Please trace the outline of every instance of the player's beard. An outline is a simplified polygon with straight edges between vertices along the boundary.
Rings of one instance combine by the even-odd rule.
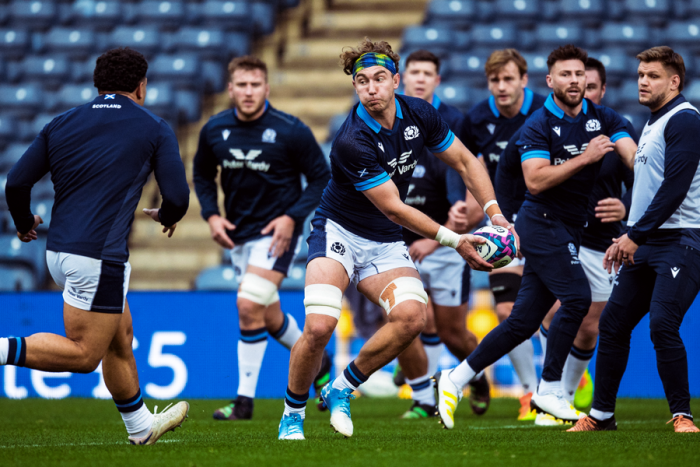
[[[640,98],[639,100],[640,104],[649,108],[656,108],[665,100],[666,96],[664,93],[660,93],[656,95],[652,95],[644,102],[642,102]]]
[[[238,113],[239,114],[246,118],[250,118],[256,114],[264,107],[265,103],[265,99],[262,99],[262,100],[259,105],[255,107],[252,111],[248,112],[244,111],[237,105],[236,104],[236,109]]]
[[[568,90],[574,87],[570,87],[564,90],[560,89],[556,89],[553,90],[556,97],[566,105],[571,108],[577,107],[582,101],[584,97],[584,91],[580,88],[575,88],[580,91],[578,97],[574,98],[570,97],[567,92]]]

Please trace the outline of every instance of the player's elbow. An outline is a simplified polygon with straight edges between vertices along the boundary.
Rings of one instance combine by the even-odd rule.
[[[397,203],[386,207],[382,209],[383,212],[389,220],[399,225],[403,225],[403,207]]]

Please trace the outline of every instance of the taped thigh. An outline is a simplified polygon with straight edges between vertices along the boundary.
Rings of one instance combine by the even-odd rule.
[[[321,314],[330,316],[336,319],[340,318],[342,303],[342,291],[338,288],[332,285],[326,284],[314,284],[305,287],[305,293],[304,304],[306,314]]]
[[[428,297],[420,280],[412,277],[400,277],[390,282],[384,289],[380,295],[379,303],[388,314],[399,304],[408,300],[415,300],[423,303],[427,305],[428,301]]]
[[[272,282],[255,274],[249,273],[245,273],[243,276],[238,295],[239,298],[243,298],[251,301],[257,304],[267,306],[279,300],[279,297],[276,285]]]

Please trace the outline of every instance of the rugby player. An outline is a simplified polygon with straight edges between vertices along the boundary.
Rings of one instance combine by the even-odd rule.
[[[606,253],[604,263],[609,272],[619,267],[611,296],[600,318],[600,339],[596,365],[594,400],[589,414],[568,431],[605,431],[618,429],[614,414],[618,389],[629,358],[631,333],[642,318],[649,313],[651,338],[656,353],[657,367],[669,405],[675,432],[700,432],[694,424],[690,406],[687,355],[679,330],[685,315],[700,290],[700,114],[682,95],[685,79],[684,59],[668,46],[650,48],[636,56],[640,63],[638,69],[639,102],[652,112],[643,130],[634,164],[635,180],[627,232],[615,240]]]
[[[222,247],[230,250],[234,273],[240,284],[237,299],[237,304],[241,334],[237,351],[239,379],[237,397],[229,404],[215,411],[213,417],[219,420],[251,419],[253,412],[253,402],[269,334],[289,350],[302,334],[294,317],[281,311],[278,290],[301,246],[301,235],[305,219],[318,204],[330,176],[328,165],[310,129],[297,118],[273,108],[267,101],[270,90],[266,63],[252,55],[234,58],[228,66],[229,78],[228,92],[232,102],[232,108],[213,116],[201,130],[198,150],[194,159],[194,175],[195,189],[202,207],[201,216],[208,222],[213,240]],[[331,360],[324,351],[323,363],[315,380],[318,389],[330,379]],[[220,167],[226,217],[221,216],[218,205],[217,173]],[[302,190],[302,174],[309,184]]]
[[[279,439],[303,439],[304,412],[310,386],[321,364],[323,350],[339,321],[342,293],[352,280],[367,298],[383,307],[388,316],[388,322],[364,345],[356,359],[349,364],[342,374],[324,387],[320,395],[330,409],[332,428],[349,438],[353,433],[350,406],[351,393],[373,373],[398,356],[422,332],[425,322],[427,296],[402,236],[402,226],[457,250],[473,268],[492,269],[476,252],[474,245],[485,240],[469,235],[459,235],[434,221],[416,209],[404,204],[413,172],[424,149],[428,149],[460,174],[467,187],[495,224],[510,228],[497,205],[489,178],[482,164],[466,149],[432,105],[424,100],[395,94],[401,80],[397,71],[399,57],[385,41],[375,42],[366,39],[356,48],[347,48],[341,55],[345,73],[353,76],[353,84],[360,101],[353,108],[336,136],[331,151],[331,178],[312,223],[304,300],[307,316],[303,335],[292,350],[284,413],[279,428]]]
[[[178,221],[186,214],[189,202],[189,190],[175,134],[165,121],[145,109],[148,64],[140,53],[128,48],[108,50],[97,59],[94,71],[94,84],[100,94],[93,101],[65,112],[47,124],[7,176],[6,198],[20,240],[27,243],[38,239],[36,227],[44,221],[30,210],[31,188],[50,171],[55,191],[55,200],[48,235],[46,256],[49,270],[56,284],[63,289],[65,337],[47,332],[26,337],[0,338],[0,363],[51,372],[91,373],[101,362],[104,380],[124,421],[132,445],[153,445],[163,434],[180,426],[187,416],[189,405],[183,401],[159,414],[149,412],[142,398],[132,347],[133,334],[131,313],[126,298],[131,270],[127,242],[142,188],[153,171],[163,198],[161,209],[145,209],[144,213],[164,226],[163,231],[172,237]]]
[[[576,421],[584,415],[574,409],[564,397],[561,386],[562,371],[579,327],[591,304],[591,290],[578,256],[591,190],[600,169],[604,155],[614,149],[631,168],[637,147],[627,132],[622,118],[612,110],[584,99],[586,51],[572,45],[566,45],[554,50],[548,57],[548,84],[553,90],[542,108],[536,111],[524,126],[518,143],[524,176],[528,189],[525,202],[518,213],[516,225],[524,234],[521,249],[527,260],[524,269],[522,283],[511,315],[485,337],[475,351],[455,369],[438,374],[438,412],[447,429],[454,426],[454,410],[463,386],[479,373],[532,335],[557,299],[562,303],[551,324],[542,378],[531,400],[531,407],[541,413],[546,413],[565,421]]]
[[[500,156],[505,149],[511,137],[524,123],[530,115],[544,105],[545,97],[533,92],[528,87],[527,62],[516,49],[495,50],[489,57],[485,65],[488,88],[492,95],[487,99],[479,103],[466,115],[463,131],[464,143],[471,152],[478,155],[487,167],[492,182],[495,187],[495,178]],[[491,272],[489,277],[490,287],[494,296],[499,322],[503,322],[510,314],[520,286],[524,260],[516,258],[508,266]],[[521,406],[517,420],[533,420],[536,414],[530,409],[530,399],[537,386],[538,381],[534,361],[534,351],[532,342],[528,339],[508,353],[509,357],[523,388],[524,395],[520,398]]]

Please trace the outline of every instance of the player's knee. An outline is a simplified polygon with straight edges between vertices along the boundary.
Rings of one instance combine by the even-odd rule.
[[[109,348],[109,352],[115,353],[119,355],[123,355],[131,352],[133,343],[133,327],[130,323],[129,325],[124,327],[120,328],[112,341]]]
[[[558,312],[558,313],[564,310],[568,313],[582,319],[585,317],[588,312],[592,302],[590,287],[586,283],[586,287],[576,287],[573,292],[561,300],[562,306]]]
[[[313,350],[323,349],[328,342],[335,328],[334,323],[330,320],[308,320],[305,325],[304,334],[305,339],[309,346]]]
[[[83,373],[85,374],[90,373],[96,370],[104,356],[102,355],[98,355],[96,352],[84,351],[79,358],[77,358],[75,362],[75,366],[72,370],[73,373]]]
[[[677,346],[682,344],[678,327],[668,320],[668,318],[660,314],[656,314],[650,317],[650,331],[651,339],[654,345],[655,349],[673,347]]]
[[[254,309],[258,309],[261,307],[266,307],[279,300],[278,288],[276,284],[260,276],[250,273],[245,273],[241,282],[238,295],[238,302],[239,312],[250,312]]]
[[[388,315],[399,305],[408,301],[421,303],[423,306],[413,307],[401,307],[405,312],[411,314],[415,314],[414,318],[421,318],[422,323],[421,330],[424,327],[426,318],[426,309],[428,302],[428,297],[420,280],[413,277],[399,277],[388,284],[381,293],[378,302],[384,309]]]

